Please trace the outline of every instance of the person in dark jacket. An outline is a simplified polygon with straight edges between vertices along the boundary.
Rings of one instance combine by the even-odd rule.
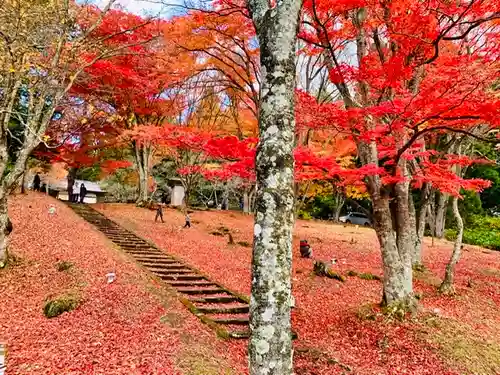
[[[159,203],[157,206],[156,214],[155,218],[155,222],[157,222],[158,218],[160,218],[162,223],[164,223],[163,216],[163,203]]]
[[[87,190],[84,184],[82,183],[80,187],[80,203],[84,204],[84,199],[87,192]]]
[[[34,178],[33,183],[33,190],[36,191],[40,191],[41,179],[38,173],[37,173]]]
[[[301,240],[300,243],[300,251],[301,257],[306,258],[311,258],[312,256],[312,250],[307,240]]]
[[[189,214],[186,211],[185,220],[185,224],[183,228],[190,228],[191,226],[191,222]]]

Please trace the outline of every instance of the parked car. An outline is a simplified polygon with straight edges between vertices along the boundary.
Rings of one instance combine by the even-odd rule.
[[[355,212],[351,212],[345,216],[340,216],[339,220],[344,223],[351,224],[367,226],[371,226],[371,221],[368,217],[368,216],[362,213]]]

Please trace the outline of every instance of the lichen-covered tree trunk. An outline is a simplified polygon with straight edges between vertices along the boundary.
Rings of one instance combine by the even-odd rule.
[[[409,311],[414,311],[416,304],[413,293],[412,274],[412,253],[414,245],[414,238],[411,226],[409,207],[409,180],[397,184],[392,188],[383,186],[380,176],[367,176],[367,187],[372,200],[374,228],[378,238],[382,255],[383,273],[384,271],[382,304],[386,306],[389,313],[401,316]],[[373,142],[368,144],[364,143],[358,144],[358,151],[363,164],[377,163],[377,148]],[[406,165],[401,165],[401,170],[406,170]]]
[[[295,48],[301,2],[296,0],[279,0],[274,7],[266,0],[249,0],[248,5],[256,30],[260,46],[260,56],[262,75],[259,109],[259,129],[260,137],[256,157],[256,176],[258,189],[256,195],[253,256],[252,261],[252,289],[250,305],[249,375],[289,375],[293,373],[292,359],[293,353],[292,346],[290,313],[291,291],[292,235],[294,216],[294,161],[293,156],[295,129],[294,108],[295,74]]]
[[[453,196],[452,203],[452,207],[454,216],[457,223],[457,237],[455,241],[452,255],[446,267],[445,272],[445,276],[443,281],[439,288],[439,292],[447,294],[454,294],[454,277],[455,267],[459,260],[461,255],[462,242],[464,226],[463,221],[458,208],[458,198]]]
[[[400,237],[399,239],[393,225],[389,203],[389,197],[383,197],[376,195],[372,197],[373,209],[374,228],[378,237],[381,249],[384,275],[383,282],[383,297],[382,304],[391,307],[393,306],[400,310],[406,311],[407,307],[411,304],[413,295],[412,284],[411,261],[400,253],[400,247],[403,243],[404,239]]]

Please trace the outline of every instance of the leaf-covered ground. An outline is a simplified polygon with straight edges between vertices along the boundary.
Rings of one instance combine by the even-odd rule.
[[[7,374],[65,375],[96,374],[130,375],[219,374],[242,374],[245,360],[237,357],[229,358],[226,354],[225,343],[214,338],[213,332],[187,311],[172,292],[167,291],[131,260],[117,249],[89,224],[85,222],[62,203],[38,194],[31,194],[12,198],[9,206],[14,228],[11,238],[11,249],[19,258],[18,263],[0,271],[0,340],[8,344]],[[46,298],[69,294],[81,299],[83,303],[75,310],[47,320],[42,310]],[[62,261],[73,263],[69,269],[58,271],[55,266]],[[115,282],[107,285],[105,274],[115,271],[117,278]],[[56,214],[51,216],[48,212],[50,204],[56,204]]]
[[[296,343],[295,361],[296,374],[500,374],[500,317],[498,310],[500,303],[500,253],[467,246],[458,265],[456,281],[458,297],[440,297],[435,291],[452,248],[450,243],[437,240],[434,246],[426,239],[424,261],[428,269],[415,275],[415,290],[422,296],[421,305],[422,309],[417,318],[403,323],[387,321],[373,307],[380,301],[381,287],[380,281],[351,276],[344,282],[312,276],[312,261],[299,258],[298,241],[305,237],[312,245],[315,258],[328,260],[336,257],[338,272],[346,274],[350,271],[381,276],[379,247],[373,229],[348,227],[323,223],[299,221],[296,225],[294,240],[293,291],[296,301],[296,307],[293,313],[293,326],[300,336]],[[165,210],[165,224],[154,222],[155,212],[128,205],[100,205],[99,209],[111,218],[139,235],[151,240],[168,252],[179,256],[226,286],[240,292],[250,294],[250,272],[252,229],[252,217],[232,212],[196,212],[191,215],[194,227],[182,230],[183,214],[174,210]],[[246,342],[232,342],[227,344],[233,357],[244,365]],[[231,231],[237,245],[228,245],[228,236],[220,236],[227,230]]]

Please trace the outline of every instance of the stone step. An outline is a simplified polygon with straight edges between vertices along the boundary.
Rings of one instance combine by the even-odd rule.
[[[178,275],[160,275],[160,278],[163,280],[178,280],[182,281],[191,280],[202,280],[206,278],[203,276],[193,274],[189,275],[184,275],[180,274]]]
[[[196,275],[192,270],[188,269],[150,269],[150,271],[161,276],[166,275],[166,276],[171,275],[192,275],[192,274]]]
[[[127,253],[135,257],[150,258],[154,259],[158,258],[163,259],[169,259],[168,256],[164,255],[163,253],[150,251],[142,250],[144,251],[135,250],[137,251],[132,251],[129,249],[124,249],[126,253]]]
[[[180,266],[185,267],[184,265],[176,261],[168,259],[169,260],[161,260],[157,262],[153,261],[143,261],[139,263],[145,267],[154,268],[165,267],[169,268],[182,267]]]
[[[250,337],[250,331],[248,330],[246,331],[232,331],[228,332],[228,336],[231,338],[236,339],[246,339]]]
[[[149,253],[145,254],[135,253],[132,254],[128,252],[125,252],[130,255],[131,255],[142,263],[142,262],[146,263],[151,262],[156,263],[158,264],[163,262],[163,264],[171,264],[174,262],[168,256],[160,254],[156,255],[152,255]]]
[[[226,307],[228,308],[220,307],[201,307],[197,308],[199,312],[201,312],[205,314],[215,314],[219,313],[224,314],[235,314],[248,313],[249,311],[249,307],[247,306],[241,306],[239,307]]]
[[[249,323],[249,319],[247,318],[216,318],[211,320],[218,324],[223,324],[242,325],[248,325]]]
[[[225,292],[224,290],[219,288],[215,289],[190,289],[178,288],[177,291],[184,294],[193,295],[213,294],[217,294]]]
[[[198,298],[190,299],[191,302],[196,303],[202,303],[200,304],[207,303],[223,303],[238,302],[238,298],[228,295],[230,296],[220,297],[210,297]]]
[[[167,281],[168,284],[174,287],[178,288],[187,287],[206,286],[206,287],[211,286],[217,285],[209,281]]]
[[[164,264],[150,263],[141,263],[143,266],[151,270],[191,270],[189,267],[183,264],[177,263],[168,263]]]
[[[160,263],[162,262],[166,264],[170,264],[172,263],[171,259],[167,256],[163,256],[161,255],[155,256],[139,254],[129,254],[131,255],[138,261],[142,264],[142,262],[146,262],[144,263],[151,262]]]

